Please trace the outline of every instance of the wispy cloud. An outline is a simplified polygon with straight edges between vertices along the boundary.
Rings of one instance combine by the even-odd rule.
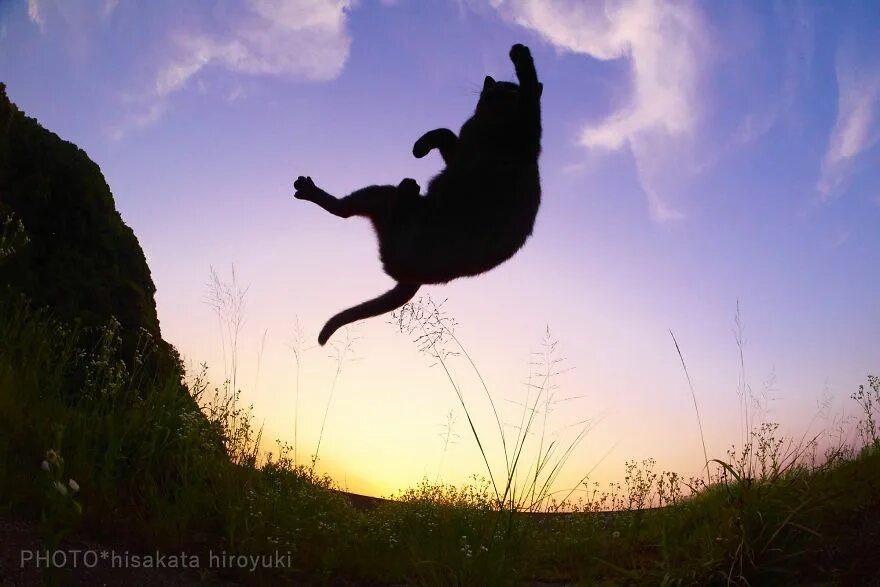
[[[110,16],[114,12],[118,6],[120,0],[104,0],[102,10],[102,14],[105,18]]]
[[[167,103],[163,100],[159,100],[147,105],[139,104],[123,123],[110,131],[110,138],[114,140],[120,140],[129,132],[133,130],[145,128],[154,124],[164,115],[167,109]],[[134,101],[129,99],[129,103]]]
[[[812,67],[815,50],[814,8],[804,0],[775,0],[773,4],[772,28],[765,32],[762,40],[741,52],[741,62],[748,60],[750,73],[757,78],[765,77],[766,73],[755,71],[758,66],[774,71],[763,83],[756,81],[751,88],[761,99],[752,100],[752,109],[744,115],[732,135],[735,146],[745,146],[762,137],[773,129],[780,121],[791,123],[796,121],[800,113],[798,102],[803,84],[808,78]],[[754,30],[759,30],[760,22],[755,20],[750,26]]]
[[[165,110],[165,102],[170,96],[186,87],[189,81],[207,68],[215,68],[241,74],[281,76],[308,81],[325,81],[335,78],[342,70],[349,54],[350,38],[347,29],[348,11],[356,4],[356,0],[248,0],[242,11],[228,15],[225,21],[208,29],[178,31],[172,38],[171,58],[157,70],[150,90],[141,100],[144,112],[135,113],[113,133],[117,139],[133,128],[142,127],[157,121]]]
[[[39,28],[41,32],[45,32],[45,21],[41,10],[41,6],[38,0],[28,0],[27,5],[28,18]]]
[[[352,7],[352,0],[249,0],[247,12],[239,22],[231,23],[231,30],[225,35],[187,32],[178,35],[175,41],[179,49],[177,57],[160,71],[156,79],[156,93],[161,96],[177,90],[190,78],[208,65],[216,65],[234,72],[253,74],[285,75],[312,81],[324,81],[337,77],[348,57],[350,41],[346,28],[347,11]]]
[[[99,45],[101,37],[111,26],[114,15],[119,5],[119,0],[27,0],[27,17],[47,38],[46,43],[57,42],[62,44],[69,59],[82,63],[90,59],[92,47]]]
[[[652,216],[660,222],[681,218],[682,214],[668,202],[673,194],[667,194],[665,173],[670,147],[692,135],[701,109],[697,94],[705,50],[704,28],[701,15],[692,4],[657,0],[634,0],[595,2],[583,2],[579,0],[489,0],[506,20],[535,31],[559,50],[583,54],[600,60],[625,59],[629,61],[631,93],[607,118],[582,130],[579,141],[586,147],[612,150],[629,149],[635,159],[641,185],[648,199]]]
[[[836,72],[838,88],[838,109],[837,116],[822,163],[820,179],[817,184],[817,190],[822,201],[827,201],[840,196],[848,180],[858,156],[873,146],[879,139],[877,110],[880,103],[880,63],[872,66],[856,65],[851,57],[840,53],[836,65]]]
[[[835,249],[843,245],[850,237],[852,233],[852,228],[838,230],[837,232],[833,237],[828,244],[828,248]]]

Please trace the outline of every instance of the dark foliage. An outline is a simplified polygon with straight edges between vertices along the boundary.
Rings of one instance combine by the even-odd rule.
[[[58,319],[88,328],[104,326],[112,316],[121,324],[121,358],[127,361],[133,356],[138,343],[146,332],[160,348],[155,360],[162,371],[179,368],[176,350],[162,340],[154,299],[155,289],[143,252],[133,231],[124,223],[115,207],[112,194],[99,168],[82,149],[45,129],[34,119],[26,116],[7,97],[4,84],[0,83],[0,220],[12,215],[23,224],[28,243],[0,263],[0,287],[22,294],[38,307],[48,307]]]

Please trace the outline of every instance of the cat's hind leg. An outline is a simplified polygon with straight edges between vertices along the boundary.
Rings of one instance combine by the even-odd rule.
[[[397,187],[399,198],[409,198],[418,197],[421,189],[418,183],[412,178],[404,178]]]
[[[396,209],[402,201],[418,198],[421,189],[418,183],[412,178],[405,178],[396,186],[387,185],[371,186],[356,191],[340,200],[340,206],[347,215],[354,215],[368,217],[378,226],[393,215]]]
[[[427,155],[432,149],[436,148],[439,150],[444,162],[448,164],[454,153],[457,146],[458,138],[452,130],[445,128],[439,128],[427,132],[414,143],[413,150],[413,155],[417,158],[421,158]]]

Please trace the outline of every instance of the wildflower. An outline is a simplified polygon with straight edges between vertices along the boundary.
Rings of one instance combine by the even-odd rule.
[[[48,461],[47,460],[43,460],[41,464],[41,467],[43,471],[49,472],[50,470],[50,466]]]
[[[80,487],[76,481],[70,478],[68,484],[71,490],[75,493],[79,491]]]
[[[620,532],[618,531],[614,531],[612,534],[612,538],[615,539],[619,538],[620,536]]]
[[[460,540],[461,548],[461,552],[465,554],[465,556],[469,558],[472,557],[472,551],[468,543],[467,536],[463,535]]]
[[[62,495],[67,495],[68,491],[66,486],[62,483],[59,481],[55,481],[54,485],[57,491]]]
[[[54,463],[57,461],[58,457],[57,453],[52,449],[49,449],[46,453],[46,460],[50,463]]]

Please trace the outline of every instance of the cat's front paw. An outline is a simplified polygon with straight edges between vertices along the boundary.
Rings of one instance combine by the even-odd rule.
[[[525,46],[518,43],[513,45],[510,51],[509,56],[511,60],[514,64],[520,63],[532,60],[531,54],[529,49]]]
[[[294,181],[294,188],[297,190],[293,196],[298,199],[307,199],[310,194],[317,188],[311,178],[312,177],[300,176]]]

